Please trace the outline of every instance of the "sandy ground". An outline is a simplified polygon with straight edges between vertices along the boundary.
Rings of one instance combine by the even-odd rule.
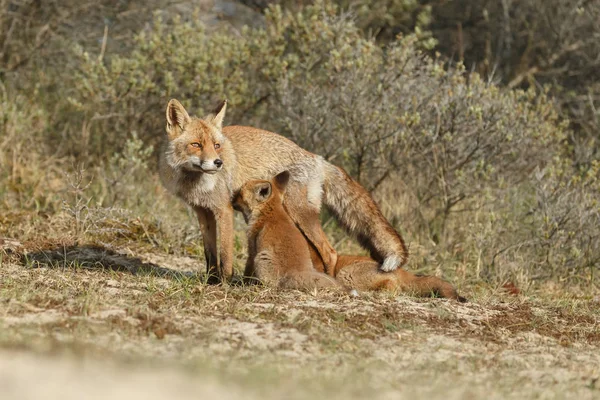
[[[216,383],[214,379],[208,379],[201,377],[197,379],[175,370],[166,370],[137,367],[131,367],[106,362],[76,359],[64,357],[43,357],[28,353],[2,351],[0,355],[0,391],[3,399],[37,400],[42,399],[62,399],[67,400],[92,399],[162,399],[166,398],[185,399],[199,398],[216,399],[244,399],[243,392],[237,388]]]
[[[594,299],[551,299],[493,293],[466,292],[472,301],[465,304],[436,299],[416,299],[401,295],[363,294],[357,299],[330,293],[285,292],[255,287],[207,286],[192,276],[197,260],[160,254],[147,255],[139,259],[125,253],[106,253],[102,264],[86,264],[84,255],[93,250],[75,250],[80,259],[56,266],[49,261],[36,266],[8,257],[0,265],[0,399],[161,399],[165,398],[274,399],[362,399],[426,398],[431,399],[524,399],[600,398],[600,336],[598,302]]]
[[[445,399],[484,398],[566,398],[589,399],[598,398],[598,389],[593,388],[599,369],[597,349],[583,348],[560,351],[550,344],[540,347],[539,338],[521,338],[510,348],[483,346],[472,343],[452,340],[440,335],[428,335],[422,342],[422,346],[406,345],[388,340],[379,342],[379,350],[374,349],[369,360],[354,360],[355,367],[345,365],[333,366],[329,359],[316,364],[307,360],[296,361],[305,368],[328,365],[339,370],[331,382],[322,382],[329,374],[315,374],[310,378],[316,381],[306,386],[298,377],[298,366],[290,365],[290,359],[284,360],[269,356],[288,372],[276,372],[274,380],[268,379],[271,369],[265,366],[247,366],[256,370],[248,375],[237,370],[245,361],[232,359],[234,373],[230,374],[219,369],[192,368],[188,370],[169,361],[164,365],[146,365],[147,361],[135,363],[69,355],[42,355],[30,352],[5,350],[0,352],[0,390],[3,399],[111,399],[216,398],[224,399],[265,398],[363,398],[367,396],[379,399],[390,399],[399,397]],[[254,374],[262,375],[257,382],[251,382]],[[363,368],[358,367],[365,361],[369,364]]]

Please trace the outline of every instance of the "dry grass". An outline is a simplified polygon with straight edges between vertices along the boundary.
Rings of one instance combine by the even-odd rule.
[[[77,182],[66,183],[63,192],[43,191],[53,211],[38,211],[24,205],[0,208],[0,376],[9,384],[2,398],[80,398],[82,392],[98,398],[197,398],[265,399],[364,398],[512,398],[592,398],[599,395],[597,380],[600,376],[599,302],[594,291],[565,291],[563,287],[521,286],[517,296],[478,280],[470,280],[460,275],[460,266],[442,270],[471,301],[465,305],[443,300],[426,300],[380,293],[364,293],[357,299],[326,292],[305,293],[254,287],[205,285],[201,243],[196,223],[179,203],[165,196],[157,181],[146,177],[135,188],[145,200],[133,210],[95,206]],[[411,269],[434,274],[437,263],[428,262],[427,249],[412,245]],[[339,251],[353,253],[360,250],[328,222],[324,223]],[[246,254],[242,226],[238,225],[235,265],[240,272]]]
[[[160,398],[302,399],[417,398],[600,398],[600,301],[597,280],[599,163],[584,172],[570,164],[584,165],[594,157],[584,143],[574,143],[575,155],[563,154],[562,137],[572,137],[549,100],[536,94],[502,90],[461,69],[422,56],[419,36],[408,35],[384,51],[367,39],[347,16],[326,5],[295,14],[271,13],[264,21],[269,29],[237,31],[235,22],[219,23],[223,11],[204,1],[199,19],[211,22],[204,28],[169,20],[169,14],[195,19],[187,6],[168,1],[143,2],[147,10],[118,9],[106,0],[65,17],[58,1],[48,2],[65,21],[50,30],[46,19],[26,18],[25,36],[13,32],[9,62],[26,59],[30,40],[47,44],[35,58],[0,83],[0,395],[1,399]],[[201,240],[194,216],[163,189],[155,173],[154,151],[164,125],[163,106],[172,95],[186,100],[197,115],[224,95],[232,102],[227,121],[276,130],[348,169],[374,192],[384,212],[410,243],[410,270],[445,276],[471,300],[467,304],[366,292],[357,299],[326,292],[303,293],[252,287],[204,284]],[[356,245],[328,219],[324,228],[340,253],[360,253]],[[240,272],[246,256],[243,228],[237,224],[235,268]],[[18,19],[41,1],[24,1],[7,17]],[[111,19],[107,49],[99,49],[98,36]],[[165,18],[148,21],[154,3]],[[144,36],[135,40],[132,33],[142,27]]]
[[[550,292],[515,296],[482,285],[462,288],[472,302],[463,304],[442,300],[421,300],[388,294],[366,293],[356,299],[325,292],[305,293],[257,287],[209,286],[202,281],[202,261],[193,255],[172,255],[141,243],[109,249],[105,247],[55,241],[27,242],[5,238],[0,241],[0,369],[10,382],[7,398],[32,398],[60,387],[61,398],[75,398],[85,390],[98,396],[161,398],[174,393],[180,398],[201,396],[227,398],[396,398],[401,395],[419,398],[533,398],[592,398],[600,393],[596,383],[600,375],[599,299]],[[27,385],[29,372],[41,377],[34,385]]]

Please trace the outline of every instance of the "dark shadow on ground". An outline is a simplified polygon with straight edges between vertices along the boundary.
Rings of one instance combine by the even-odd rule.
[[[128,256],[100,246],[85,245],[81,246],[74,245],[52,249],[46,249],[21,255],[21,261],[23,265],[35,268],[43,267],[54,268],[77,268],[97,270],[107,270],[130,273],[134,275],[149,275],[173,279],[193,279],[202,280],[206,274],[194,271],[180,271],[162,267],[154,263],[144,262],[139,258]]]

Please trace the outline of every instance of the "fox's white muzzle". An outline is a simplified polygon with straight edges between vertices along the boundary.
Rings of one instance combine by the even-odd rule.
[[[190,159],[189,164],[191,168],[190,169],[194,171],[201,172],[209,174],[215,174],[223,168],[223,161],[220,159],[205,160],[201,160],[196,157]]]

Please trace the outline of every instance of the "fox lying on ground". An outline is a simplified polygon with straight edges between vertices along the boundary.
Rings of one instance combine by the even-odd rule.
[[[249,225],[248,234],[248,257],[244,277],[258,279],[261,283],[271,286],[309,290],[315,288],[329,288],[341,290],[342,286],[333,278],[322,272],[318,272],[313,268],[310,251],[306,239],[286,212],[283,206],[283,196],[291,175],[285,170],[270,181],[262,180],[253,180],[246,183],[235,197],[233,203],[234,208],[242,212],[246,221]]]
[[[404,292],[412,294],[416,296],[427,297],[433,296],[452,299],[461,302],[467,302],[466,298],[459,295],[454,287],[449,283],[435,276],[416,275],[408,271],[402,269],[386,272],[380,270],[380,264],[368,257],[362,256],[339,255],[336,267],[337,274],[336,279],[345,287],[360,290],[382,290],[396,292]]]
[[[467,300],[459,296],[453,286],[437,277],[427,276],[417,276],[407,271],[400,269],[388,272],[381,271],[377,262],[366,256],[338,256],[334,272],[336,280],[324,273],[324,264],[318,253],[288,215],[283,206],[283,200],[286,196],[286,187],[291,175],[285,171],[277,175],[272,181],[255,180],[247,182],[235,197],[233,203],[234,208],[242,212],[246,221],[249,225],[248,236],[248,257],[244,276],[257,279],[267,285],[298,289],[327,288],[353,290],[382,290],[413,293],[418,296],[428,296],[435,295],[463,302]]]
[[[323,261],[326,273],[333,276],[337,255],[322,230],[318,216],[323,202],[350,233],[354,234],[375,260],[381,263],[381,270],[390,271],[406,264],[408,253],[403,240],[387,221],[367,191],[351,178],[344,170],[301,148],[291,141],[275,133],[249,127],[237,126],[222,127],[227,102],[222,103],[215,112],[203,119],[192,118],[178,101],[173,99],[168,103],[166,111],[167,140],[161,152],[159,171],[162,180],[167,189],[182,199],[194,209],[201,227],[209,277],[222,279],[231,277],[233,272],[233,219],[232,198],[247,181],[258,179],[269,179],[286,169],[291,173],[284,202],[285,208],[291,218],[314,247]]]
[[[338,255],[334,276],[341,285],[348,289],[354,289],[358,291],[376,290],[407,293],[421,297],[428,297],[433,296],[452,299],[466,303],[467,299],[459,295],[454,287],[449,283],[437,277],[422,275],[417,275],[402,269],[386,272],[380,270],[380,264],[366,256],[344,255]],[[324,265],[319,255],[309,242],[307,242],[311,255],[313,266],[316,271],[324,271]]]

